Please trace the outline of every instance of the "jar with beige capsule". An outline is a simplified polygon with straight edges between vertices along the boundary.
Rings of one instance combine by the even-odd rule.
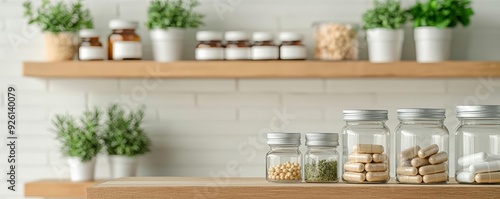
[[[281,40],[280,51],[280,59],[283,60],[305,60],[307,57],[307,51],[306,46],[302,43],[303,37],[303,35],[298,33],[290,32],[284,32],[280,33],[279,38]]]
[[[118,19],[114,19],[109,22],[109,28],[113,30],[108,39],[108,60],[142,60],[142,47],[140,35],[136,34],[135,30],[138,26],[138,22]]]
[[[358,48],[357,27],[353,25],[340,23],[323,22],[315,24],[315,37],[316,45],[314,53],[314,58],[321,60],[333,60],[337,61],[346,60],[358,60]]]
[[[78,59],[82,61],[91,61],[104,60],[104,49],[102,45],[99,41],[99,35],[96,30],[90,29],[83,29],[79,31],[79,35],[81,39],[81,41],[78,50]]]
[[[223,60],[224,58],[224,47],[222,43],[223,38],[223,34],[222,32],[212,31],[198,31],[196,35],[196,40],[197,38],[198,43],[195,50],[195,59],[198,60]]]
[[[275,60],[279,59],[279,48],[273,43],[274,39],[274,35],[272,33],[264,32],[256,32],[254,33],[253,34],[253,38],[252,38],[254,42],[252,46],[252,50],[251,54],[253,60]]]
[[[271,150],[266,154],[266,180],[270,182],[302,182],[302,155],[299,149],[301,136],[300,133],[291,133],[273,132],[267,134],[267,142]]]
[[[238,31],[229,31],[225,33],[226,46],[225,44],[225,54],[224,56],[226,60],[250,60],[251,58],[251,45],[249,41],[249,37],[247,33],[246,32]]]

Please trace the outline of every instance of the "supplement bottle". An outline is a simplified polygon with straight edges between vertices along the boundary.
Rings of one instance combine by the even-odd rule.
[[[90,29],[83,29],[79,31],[79,35],[81,39],[79,46],[78,52],[78,56],[79,60],[84,61],[88,61],[103,60],[104,58],[104,50],[102,45],[99,41],[99,35],[96,30]]]
[[[266,154],[266,180],[272,182],[301,182],[302,180],[301,173],[302,175],[302,155],[299,149],[301,136],[300,133],[289,133],[273,132],[267,134],[267,142],[271,150]]]
[[[284,32],[280,33],[279,38],[282,42],[280,46],[280,59],[285,60],[305,60],[307,57],[307,52],[306,47],[302,44],[303,36],[302,34],[291,32]]]
[[[225,33],[226,46],[225,47],[225,55],[224,55],[226,60],[247,60],[251,59],[251,47],[247,33],[240,31],[229,31]]]
[[[387,110],[344,110],[343,114],[346,124],[342,130],[343,138],[343,180],[348,183],[385,183],[389,181],[390,177],[389,173],[390,135],[390,131],[384,122],[388,120]]]
[[[196,35],[196,36],[198,43],[195,52],[195,59],[198,60],[223,60],[224,58],[224,47],[222,43],[223,34],[221,32],[209,31],[198,31]]]
[[[109,28],[113,30],[108,39],[108,60],[142,60],[142,46],[140,37],[135,33],[135,29],[138,27],[138,23],[134,21],[130,21],[124,20],[117,19],[109,21]]]
[[[338,146],[338,133],[306,133],[305,137],[306,139],[307,152],[304,156],[304,178],[306,182],[317,182],[334,183],[339,181],[338,178],[339,155],[336,149]]]
[[[449,134],[448,130],[444,124],[445,117],[445,109],[429,109],[416,108],[412,109],[398,109],[398,118],[400,122],[396,130],[396,174],[398,183],[409,183],[413,184],[426,183],[446,183],[448,180],[448,166],[449,142]]]
[[[461,122],[456,130],[455,139],[456,146],[455,150],[456,154],[456,181],[460,183],[500,183],[500,105],[483,105],[479,106],[457,106],[457,117]]]
[[[254,33],[253,34],[253,39],[254,43],[251,47],[252,51],[251,55],[253,60],[275,60],[279,59],[279,47],[273,44],[274,37],[272,33],[262,32],[256,32]]]

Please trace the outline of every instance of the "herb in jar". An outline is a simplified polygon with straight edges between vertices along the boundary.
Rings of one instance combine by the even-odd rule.
[[[337,161],[333,160],[328,161],[326,160],[320,160],[318,164],[316,164],[316,162],[311,163],[307,163],[305,166],[305,178],[307,182],[328,182],[337,181]]]

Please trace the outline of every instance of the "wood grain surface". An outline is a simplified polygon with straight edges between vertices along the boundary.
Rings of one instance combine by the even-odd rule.
[[[68,198],[85,198],[86,194],[86,187],[99,183],[98,181],[82,182],[75,182],[56,180],[41,180],[43,181],[38,181],[26,183],[24,190],[24,195],[28,197],[48,197],[55,198],[53,197]]]

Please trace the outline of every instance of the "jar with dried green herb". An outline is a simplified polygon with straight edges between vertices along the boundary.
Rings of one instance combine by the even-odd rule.
[[[339,181],[338,176],[338,169],[337,167],[339,159],[339,155],[336,149],[338,146],[338,133],[306,133],[306,141],[307,151],[305,155],[304,177],[306,182],[316,182],[335,183]]]

